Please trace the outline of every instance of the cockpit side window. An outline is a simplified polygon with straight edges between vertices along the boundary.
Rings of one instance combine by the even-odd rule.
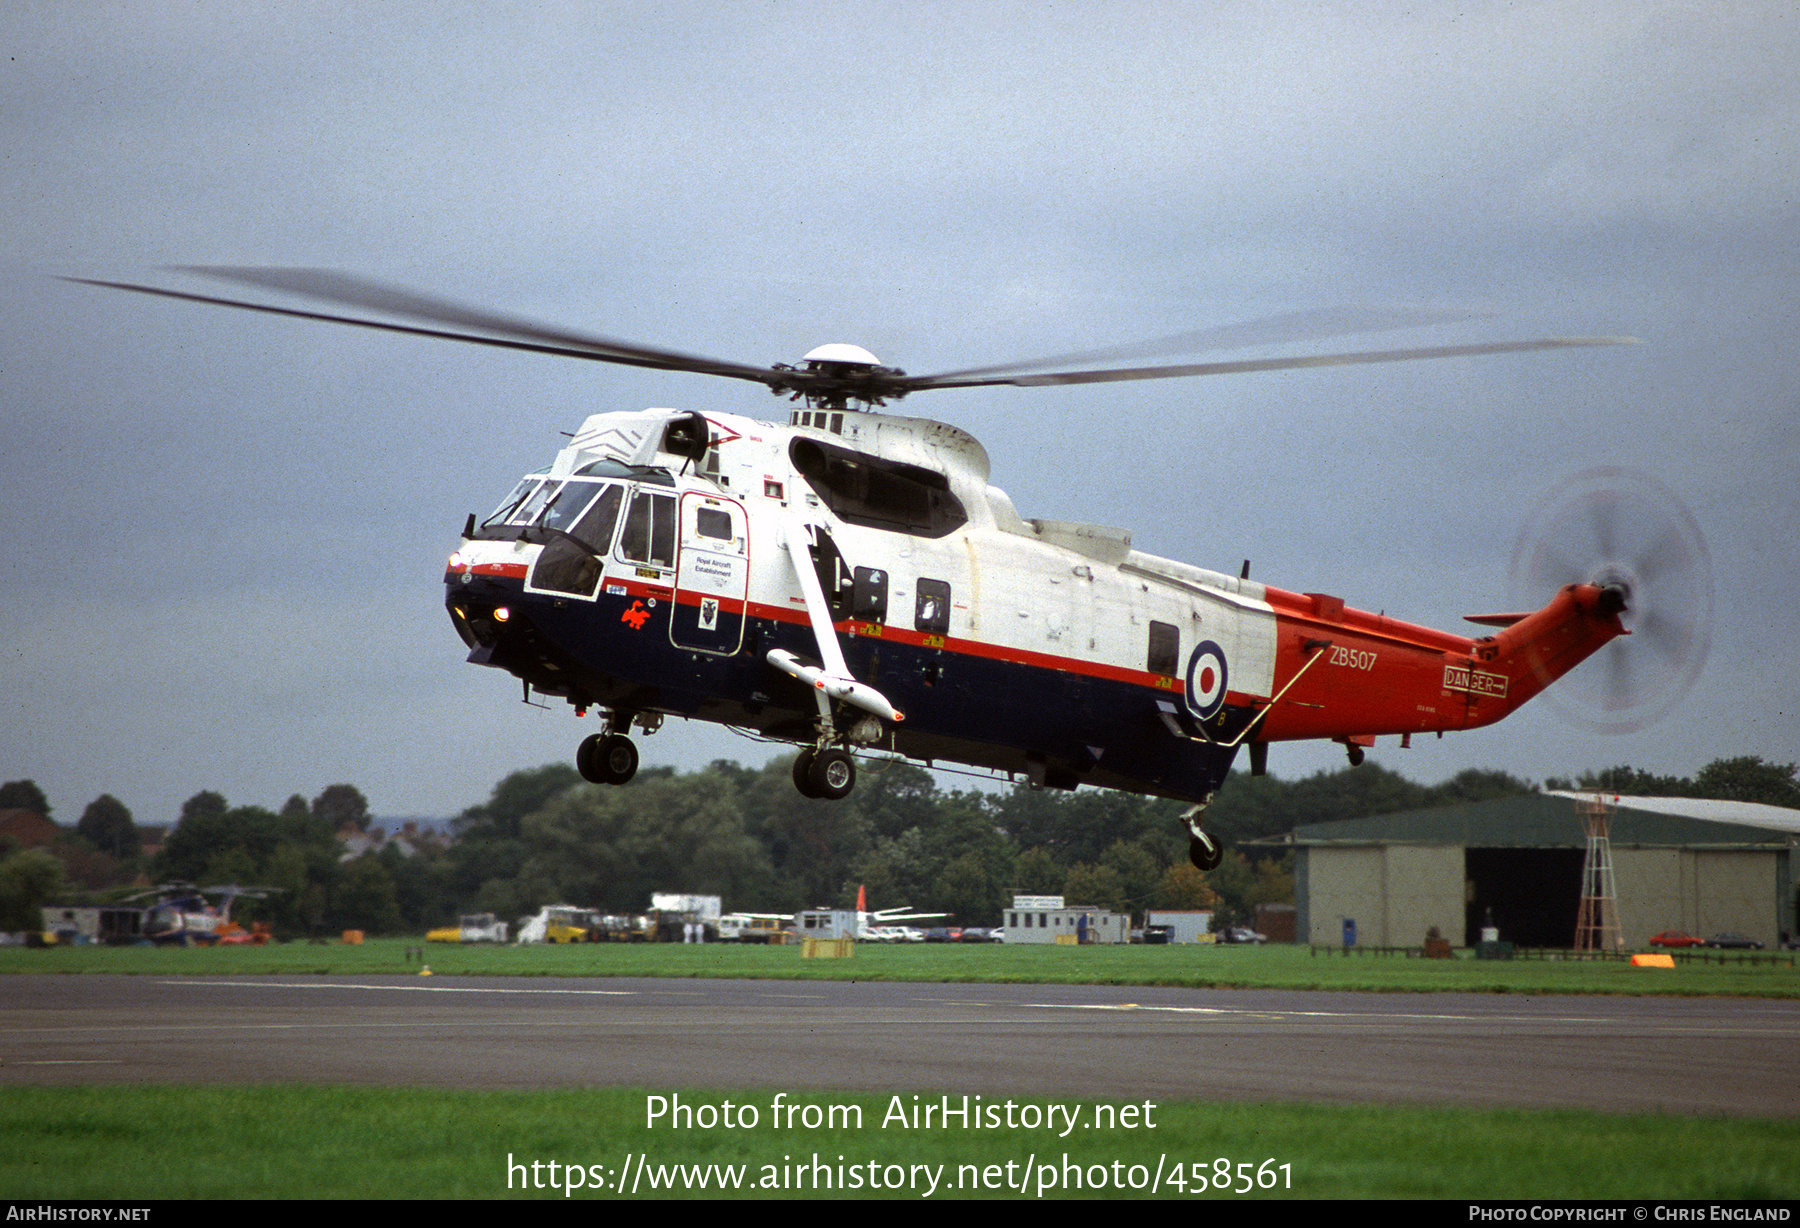
[[[623,498],[623,487],[608,484],[570,532],[578,539],[598,553],[604,554],[610,547]]]
[[[567,532],[585,509],[598,488],[597,484],[579,481],[569,481],[564,483],[554,496],[546,503],[537,522],[548,528]]]
[[[633,497],[620,538],[619,551],[625,560],[673,569],[675,562],[676,524],[676,501],[673,495],[654,493],[641,490]]]

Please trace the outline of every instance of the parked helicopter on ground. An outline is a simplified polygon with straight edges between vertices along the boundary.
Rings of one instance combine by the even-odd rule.
[[[990,480],[987,451],[955,426],[873,411],[920,391],[997,385],[1046,386],[1454,357],[1621,343],[1629,338],[1566,338],[1176,365],[1036,371],[1046,365],[1103,362],[1241,340],[1258,326],[1238,326],[1128,349],[912,377],[850,344],[821,345],[796,366],[754,367],[576,333],[324,270],[216,268],[191,271],[424,323],[397,323],[111,281],[89,284],[294,317],[646,368],[692,372],[760,383],[796,404],[786,425],[732,413],[656,409],[592,414],[545,468],[526,476],[486,518],[469,517],[445,573],[447,611],[473,662],[509,671],[531,695],[554,696],[606,723],[577,748],[579,772],[597,784],[629,781],[639,762],[630,729],[652,734],[669,714],[727,724],[800,746],[793,782],[809,798],[842,799],[854,788],[858,751],[984,767],[1064,790],[1083,784],[1189,800],[1190,857],[1207,869],[1221,856],[1200,818],[1243,747],[1260,773],[1271,741],[1331,738],[1358,764],[1375,737],[1470,729],[1500,720],[1626,629],[1657,560],[1609,561],[1568,578],[1538,611],[1475,616],[1495,633],[1472,639],[1349,608],[1339,597],[1284,589],[1138,552],[1125,529],[1024,517]],[[1312,336],[1368,329],[1313,327]],[[1304,335],[1291,316],[1276,331]]]
[[[201,887],[174,881],[124,897],[122,902],[142,910],[134,936],[162,945],[212,944],[233,933],[243,934],[243,926],[234,924],[231,915],[233,904],[240,899],[261,900],[282,889],[271,887],[248,887],[235,884]],[[209,896],[219,897],[216,905],[208,901]]]

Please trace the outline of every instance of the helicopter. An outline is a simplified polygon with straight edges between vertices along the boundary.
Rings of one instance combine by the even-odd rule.
[[[264,899],[282,889],[271,887],[248,887],[235,884],[199,887],[183,882],[170,882],[124,897],[123,902],[141,911],[132,935],[159,945],[213,944],[244,931],[231,918],[232,905],[239,899]],[[208,896],[218,896],[217,905],[209,901]]]
[[[469,514],[444,573],[446,611],[472,662],[516,676],[526,696],[554,697],[604,725],[577,745],[575,765],[588,782],[619,785],[633,778],[640,756],[632,734],[652,735],[669,715],[724,724],[800,748],[791,774],[800,795],[835,801],[853,792],[859,755],[992,770],[1043,788],[1091,786],[1184,800],[1191,861],[1210,870],[1223,854],[1202,818],[1242,749],[1261,775],[1271,742],[1332,739],[1355,766],[1376,738],[1466,730],[1499,721],[1629,629],[1626,622],[1659,565],[1653,557],[1574,570],[1539,609],[1469,617],[1492,631],[1466,637],[1355,609],[1328,593],[1289,591],[1236,575],[1140,552],[1126,529],[1022,516],[991,478],[987,450],[959,427],[891,412],[888,406],[920,392],[1002,385],[1037,387],[1459,357],[1630,343],[1631,337],[1572,337],[1169,365],[1083,365],[1236,338],[1235,326],[1131,348],[913,376],[845,342],[816,347],[797,364],[747,365],[575,332],[330,270],[196,267],[184,271],[392,317],[385,320],[117,281],[67,280],[186,301],[522,351],[759,383],[793,405],[785,423],[730,412],[665,409],[598,411],[484,518]]]

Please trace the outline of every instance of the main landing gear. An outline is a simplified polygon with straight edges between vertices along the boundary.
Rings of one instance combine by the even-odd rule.
[[[1182,817],[1190,836],[1189,855],[1191,863],[1198,869],[1204,872],[1216,869],[1222,861],[1223,849],[1217,838],[1204,830],[1201,823],[1206,806],[1206,802],[1191,807]]]
[[[632,739],[624,732],[632,724],[632,713],[613,713],[608,716],[606,732],[591,735],[581,742],[575,756],[577,770],[586,781],[598,784],[622,785],[633,779],[639,764],[639,753]],[[638,723],[645,733],[652,733],[662,724],[660,715],[651,714],[637,716]]]
[[[623,734],[593,734],[582,741],[576,753],[576,766],[581,776],[591,783],[620,785],[629,781],[635,774],[640,759],[633,740]]]
[[[839,747],[805,747],[800,752],[793,765],[793,781],[798,791],[804,796],[822,800],[842,800],[854,790],[856,773],[855,762],[850,753]]]

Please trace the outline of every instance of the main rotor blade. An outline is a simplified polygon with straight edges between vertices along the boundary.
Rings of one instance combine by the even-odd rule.
[[[219,305],[263,313],[471,343],[509,349],[566,356],[646,368],[693,372],[774,384],[780,378],[771,370],[573,332],[326,270],[210,268],[195,268],[188,271],[432,322],[481,329],[497,335],[489,336],[311,311],[143,285],[85,278],[67,278],[63,280],[180,300]]]
[[[1294,311],[1253,320],[1199,329],[1147,341],[1005,363],[940,372],[922,378],[935,382],[947,379],[1028,371],[1054,365],[1062,366],[1190,354],[1211,350],[1294,343],[1336,336],[1463,322],[1492,314],[1462,310],[1395,307],[1341,307]]]
[[[996,385],[1030,387],[1173,378],[1485,355],[1577,347],[1638,344],[1638,339],[1627,337],[1572,337],[1394,350],[1122,369],[963,377],[949,373],[939,376],[904,377],[894,382],[906,391]]]

